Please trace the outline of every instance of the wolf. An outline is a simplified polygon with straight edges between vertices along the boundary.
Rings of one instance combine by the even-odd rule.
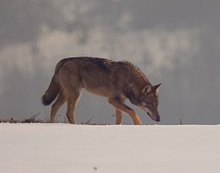
[[[42,103],[45,105],[49,105],[56,99],[51,108],[50,118],[50,122],[54,124],[57,111],[67,101],[67,111],[66,115],[69,122],[75,124],[75,109],[80,96],[80,92],[84,89],[96,95],[102,96],[107,98],[109,103],[115,108],[116,116],[116,124],[122,124],[122,112],[126,113],[132,118],[134,125],[141,125],[142,121],[141,120],[134,110],[125,104],[125,100],[127,99],[134,105],[145,111],[153,120],[159,122],[160,118],[158,110],[158,88],[162,84],[152,85],[148,79],[138,67],[127,61],[114,61],[109,59],[93,57],[70,57],[61,60],[56,66],[55,71],[49,86],[42,98]]]

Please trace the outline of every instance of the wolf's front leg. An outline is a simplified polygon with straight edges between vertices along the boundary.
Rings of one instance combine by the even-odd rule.
[[[129,114],[133,121],[135,125],[141,125],[142,123],[139,117],[135,112],[135,111],[126,105],[122,102],[121,101],[120,99],[116,98],[109,98],[109,100],[108,100],[111,105],[112,105],[117,109],[122,111],[128,114]]]
[[[121,111],[117,109],[116,110],[116,125],[121,125],[122,123],[122,111]]]

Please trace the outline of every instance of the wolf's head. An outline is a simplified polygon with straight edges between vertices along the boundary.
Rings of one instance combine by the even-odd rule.
[[[160,116],[158,110],[158,106],[159,102],[158,97],[158,89],[161,84],[160,84],[153,86],[149,84],[143,88],[141,92],[141,96],[139,98],[139,102],[137,106],[139,107],[147,113],[150,117],[152,119],[155,121],[159,122],[160,120]]]

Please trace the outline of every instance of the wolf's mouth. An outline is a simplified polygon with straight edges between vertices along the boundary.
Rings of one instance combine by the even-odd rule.
[[[145,111],[150,118],[155,121],[158,122],[160,121],[160,117],[158,116],[157,116],[147,108],[142,106],[140,106],[141,109]]]
[[[158,116],[154,117],[156,116],[152,115],[154,114],[147,111],[146,112],[152,120],[157,121],[155,122],[160,122],[160,117]]]

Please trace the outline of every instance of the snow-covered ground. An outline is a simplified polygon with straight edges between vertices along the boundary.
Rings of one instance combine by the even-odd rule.
[[[80,125],[58,124],[0,124],[0,172],[5,173],[62,173],[133,173],[216,173],[220,172],[220,125],[204,126],[195,126],[191,125],[185,126],[162,126],[158,125],[152,126],[96,126]]]

